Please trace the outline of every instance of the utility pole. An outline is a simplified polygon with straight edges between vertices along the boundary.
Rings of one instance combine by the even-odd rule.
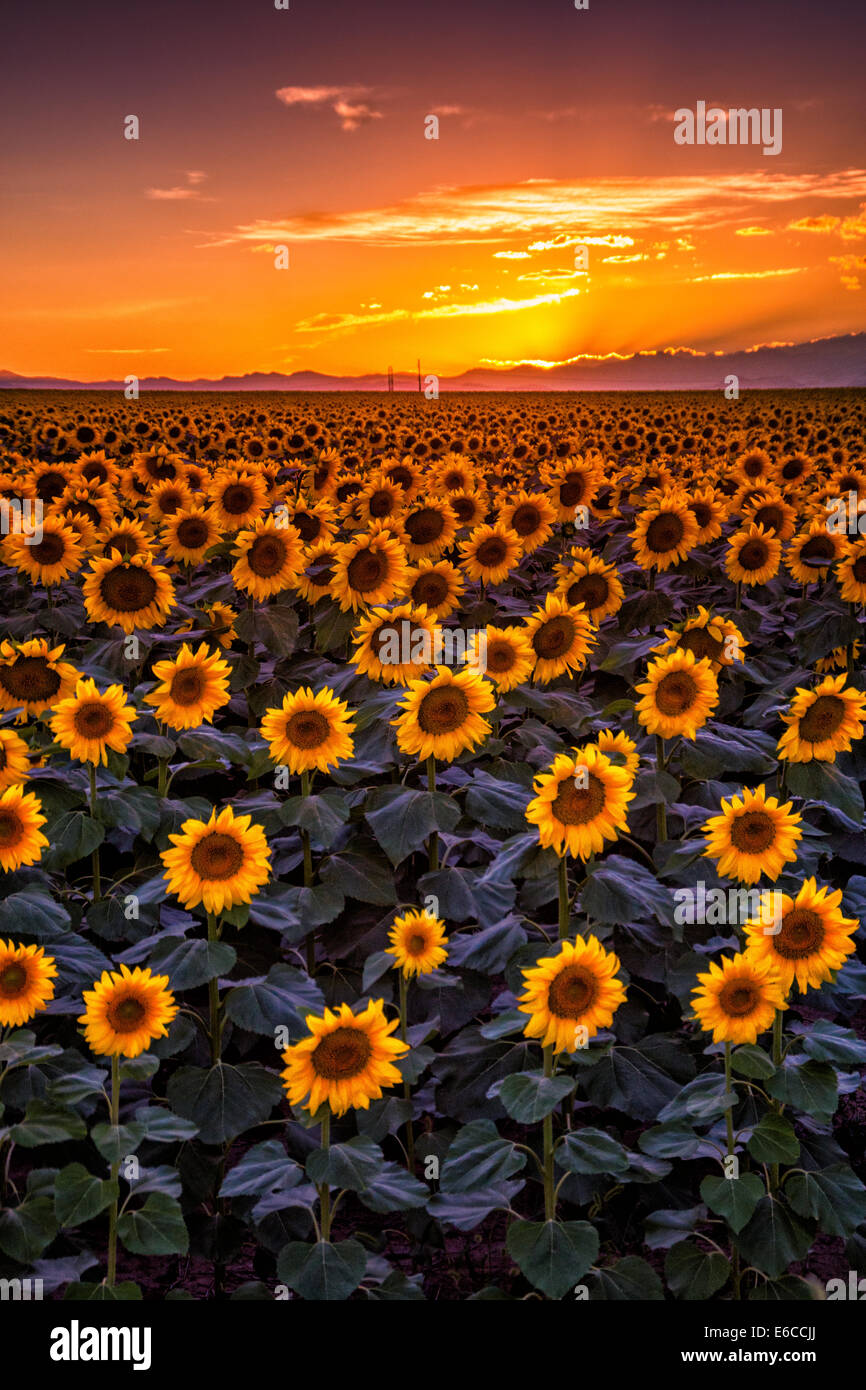
[[[417,361],[418,381],[418,390],[420,394],[422,391],[421,376],[420,357]]]

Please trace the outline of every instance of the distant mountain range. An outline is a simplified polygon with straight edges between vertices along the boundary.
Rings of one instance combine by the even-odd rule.
[[[439,380],[439,391],[722,390],[727,376],[736,375],[740,389],[835,388],[866,387],[866,332],[789,345],[767,346],[739,352],[698,354],[688,349],[669,349],[601,360],[584,358],[548,369],[526,364],[508,368],[482,367]],[[289,374],[257,372],[214,379],[179,380],[169,377],[141,377],[140,391],[231,392],[387,391],[387,379],[384,373],[352,377],[332,376],[310,371],[300,371]],[[124,380],[79,381],[49,377],[28,377],[0,369],[0,389],[123,390]],[[395,390],[403,392],[418,392],[417,374],[411,373],[395,374]],[[136,365],[131,355],[129,371]]]

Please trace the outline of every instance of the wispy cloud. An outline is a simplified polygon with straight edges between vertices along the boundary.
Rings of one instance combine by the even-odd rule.
[[[169,188],[161,188],[151,187],[146,190],[145,195],[148,199],[163,201],[176,201],[196,199],[201,199],[202,197],[199,187],[207,176],[203,171],[194,170],[183,173],[187,183],[181,185],[176,185]]]
[[[748,238],[753,237],[760,237],[773,235],[772,230],[759,225],[752,225],[735,229],[735,235]]]
[[[575,288],[520,299],[499,298],[471,303],[447,303],[412,311],[400,309],[364,314],[347,313],[339,314],[320,313],[296,323],[295,327],[298,332],[318,333],[339,331],[411,319],[427,320],[449,318],[487,316],[524,311],[546,305],[557,304],[580,294],[582,290]]]
[[[281,221],[258,219],[212,237],[206,245],[217,246],[306,241],[361,242],[389,248],[407,244],[468,244],[523,239],[528,235],[541,239],[526,248],[591,242],[600,234],[608,235],[625,225],[633,229],[668,227],[681,230],[725,226],[742,221],[745,206],[752,203],[756,210],[806,199],[866,199],[866,170],[846,170],[818,175],[773,173],[756,170],[743,173],[604,179],[586,183],[541,179],[496,186],[439,187],[395,204],[347,211],[298,213]]]
[[[713,281],[738,280],[757,280],[790,276],[807,272],[808,267],[792,267],[751,271],[727,271],[714,273],[690,278],[692,283],[699,283]]]
[[[289,86],[277,89],[275,96],[287,107],[304,106],[313,108],[328,107],[338,116],[342,130],[349,132],[357,130],[361,125],[382,117],[382,113],[374,108],[367,100],[361,99],[374,96],[374,89],[361,86],[318,86],[310,87]]]

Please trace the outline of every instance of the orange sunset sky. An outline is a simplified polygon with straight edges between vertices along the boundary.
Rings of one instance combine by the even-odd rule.
[[[12,5],[6,25],[2,165],[3,310],[1,367],[18,373],[95,380],[160,374],[185,379],[255,371],[382,372],[387,365],[448,375],[481,365],[552,364],[589,356],[678,347],[709,351],[810,340],[866,327],[866,86],[862,79],[866,10],[853,0],[634,3],[594,0],[581,12],[568,0],[462,0],[420,5],[292,0],[286,11],[265,0],[159,0],[141,7],[49,3]],[[676,145],[673,112],[700,100],[712,106],[782,108],[784,145],[776,157],[755,148]],[[439,116],[439,140],[425,139],[425,116]],[[124,117],[140,120],[139,140],[124,139]],[[289,270],[276,269],[274,247],[289,247]],[[575,268],[575,245],[588,246],[588,269]]]

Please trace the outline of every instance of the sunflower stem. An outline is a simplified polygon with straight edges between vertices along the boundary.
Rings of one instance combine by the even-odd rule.
[[[568,874],[568,862],[567,851],[564,851],[559,860],[558,873],[558,914],[559,936],[560,940],[566,940],[569,934],[569,897]]]
[[[303,827],[300,832],[303,851],[304,873],[304,888],[310,888],[313,883],[313,873],[312,854],[309,834]],[[306,961],[308,974],[312,977],[315,973],[316,967],[316,946],[315,929],[308,934],[306,941]],[[311,788],[311,779],[308,770],[301,773],[301,793],[304,798],[309,797]]]
[[[787,760],[782,762],[781,773],[779,779],[779,797],[780,801],[786,795],[787,785],[788,763]]]
[[[725,1041],[725,1073],[726,1107],[727,1151],[728,1157],[732,1157],[734,1153],[734,1137],[732,1105],[727,1103],[732,1096],[732,1069],[731,1056],[732,1046],[730,1041]]]
[[[414,1175],[415,1167],[414,1132],[413,1117],[411,1106],[411,1087],[408,1080],[404,1080],[404,1096],[410,1107],[406,1130],[407,1171]],[[399,973],[399,996],[400,1036],[403,1042],[407,1042],[408,1015],[407,1011],[408,997],[408,982],[402,968]]]
[[[101,900],[102,895],[101,888],[101,874],[100,867],[99,846],[97,845],[92,852],[93,902],[95,903]],[[95,765],[92,761],[89,765],[90,793],[90,810],[91,816],[95,821],[96,813],[97,793]]]
[[[742,581],[737,581],[735,587],[735,611],[741,611],[742,599]]]
[[[329,1184],[326,1180],[319,1186],[320,1208],[320,1238],[322,1242],[329,1242],[330,1238],[331,1216],[330,1191]],[[330,1111],[326,1107],[321,1123],[321,1147],[327,1151],[330,1146]]]
[[[158,794],[160,798],[165,798],[167,789],[167,781],[168,759],[160,757],[158,761]]]
[[[438,833],[434,831],[431,835],[428,842],[429,872],[436,872],[439,868],[439,840]],[[428,790],[432,796],[436,789],[436,767],[435,756],[431,754],[427,760],[427,772]]]
[[[667,837],[666,807],[661,789],[657,787],[657,794],[659,798],[656,804],[656,820],[657,842],[662,843],[667,843]],[[665,766],[665,749],[664,740],[656,734],[656,753],[657,775],[663,771]]]
[[[772,1041],[772,1059],[776,1071],[781,1067],[783,1055],[783,1015],[782,1010],[776,1009],[773,1026]],[[780,1177],[780,1167],[778,1163],[770,1164],[770,1192],[778,1191]],[[777,1100],[772,1101],[772,1108],[781,1115],[782,1103]]]
[[[221,1036],[222,1030],[220,1012],[219,984],[217,977],[213,977],[209,982],[209,1033],[211,1045],[211,1059],[214,1066],[219,1065],[221,1054]],[[216,914],[208,913],[207,919],[208,941],[215,944],[219,938],[217,919]]]
[[[114,1288],[116,1272],[118,1197],[116,1192],[109,1211],[109,1226],[106,1283],[109,1288]],[[111,1058],[110,1126],[116,1131],[119,1126],[119,1095],[120,1091],[119,1072],[119,1054],[113,1054]],[[111,1180],[116,1186],[118,1182],[120,1162],[118,1158],[111,1166]]]
[[[545,1221],[555,1221],[556,1198],[554,1178],[553,1117],[552,1112],[543,1118],[543,1158]],[[551,1077],[553,1073],[553,1045],[543,1048],[544,1062],[544,1077]]]
[[[656,574],[654,568],[650,567],[648,574],[647,592],[650,592],[654,591]]]

